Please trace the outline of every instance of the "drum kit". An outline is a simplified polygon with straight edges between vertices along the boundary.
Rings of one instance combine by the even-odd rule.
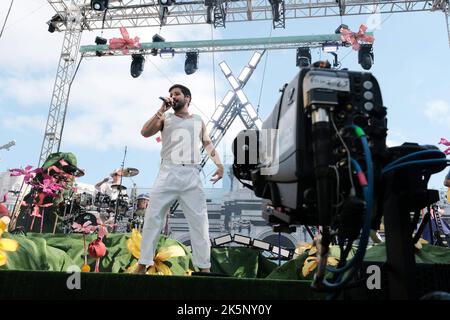
[[[136,228],[141,229],[143,224],[143,219],[134,218],[137,199],[129,199],[126,187],[120,184],[114,184],[110,186],[113,191],[117,191],[116,196],[98,192],[94,195],[87,193],[83,193],[73,194],[71,198],[66,200],[60,210],[60,214],[62,225],[62,233],[70,233],[73,222],[85,221],[91,221],[94,216],[104,221],[114,218],[116,226],[112,232],[130,232],[132,228]],[[139,170],[135,168],[123,168],[115,171],[122,175],[122,177],[130,178],[139,174]]]

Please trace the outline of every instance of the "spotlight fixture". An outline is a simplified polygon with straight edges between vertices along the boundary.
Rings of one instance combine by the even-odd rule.
[[[165,38],[164,38],[157,34],[155,34],[152,38],[152,42],[165,42]],[[151,52],[150,54],[154,56],[156,56],[158,53],[158,49],[154,48],[152,50],[151,48]]]
[[[91,8],[96,11],[104,11],[108,8],[108,4],[109,0],[91,0]]]
[[[161,49],[160,52],[160,57],[163,59],[170,59],[174,57],[175,51],[174,49]]]
[[[285,4],[284,0],[269,0],[269,2],[271,6],[272,12],[272,16],[273,28],[285,28]]]
[[[277,246],[273,246],[271,252],[272,250],[272,253],[279,255],[286,258],[289,258],[291,253],[290,252],[289,250],[284,249]]]
[[[335,31],[335,34],[340,34],[341,32],[341,28],[349,30],[347,29],[349,29],[348,25],[344,24],[340,24]]]
[[[240,244],[249,245],[251,244],[251,238],[249,237],[237,234],[235,234],[233,239],[235,240],[233,241]]]
[[[170,6],[174,4],[176,2],[173,0],[158,0],[158,3],[162,6]]]
[[[52,33],[57,30],[59,31],[59,29],[58,24],[62,24],[64,21],[63,15],[62,17],[61,14],[56,14],[47,22],[48,26],[48,30],[51,34]]]
[[[310,66],[311,62],[311,55],[310,48],[308,47],[299,47],[301,48],[297,48],[296,61],[296,66],[302,68],[304,68]]]
[[[132,54],[132,61],[130,69],[131,76],[134,78],[136,78],[140,76],[144,69],[144,65],[145,59],[143,55],[141,54]]]
[[[232,238],[231,234],[228,234],[226,235],[214,238],[213,242],[215,246],[219,246],[224,244],[229,243],[233,241]]]
[[[278,0],[269,0],[269,2],[272,7],[273,22],[274,21],[280,21],[280,13],[279,6],[282,1]]]
[[[51,23],[49,23],[48,31],[51,33],[52,33],[56,30],[55,26]]]
[[[270,251],[271,244],[267,242],[256,239],[253,239],[252,246],[256,248],[268,251]]]
[[[372,44],[362,44],[360,49],[358,52],[358,62],[362,67],[363,69],[367,70],[371,69],[372,66],[374,62],[374,57]]]
[[[97,36],[95,39],[96,46],[97,45],[106,45],[107,43],[107,39]],[[96,55],[99,56],[99,57],[104,55],[104,53],[100,51],[96,51]]]
[[[188,52],[186,53],[185,68],[185,73],[188,75],[192,74],[196,72],[198,68],[198,57],[199,55],[197,51],[192,51],[194,52]]]
[[[336,52],[338,49],[338,44],[333,42],[327,42],[322,45],[322,47],[323,51],[327,53],[332,52]]]

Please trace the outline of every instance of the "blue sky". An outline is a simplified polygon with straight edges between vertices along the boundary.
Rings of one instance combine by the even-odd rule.
[[[229,88],[217,65],[221,60],[226,60],[236,75],[252,56],[252,51],[200,55],[199,70],[189,77],[183,72],[184,55],[179,55],[171,60],[162,60],[157,57],[147,57],[144,73],[134,80],[129,74],[130,56],[83,59],[72,88],[61,151],[73,152],[77,156],[80,167],[86,169],[86,176],[79,180],[86,183],[95,183],[121,165],[125,145],[128,149],[125,166],[139,168],[140,174],[133,179],[141,187],[149,187],[153,184],[159,165],[159,145],[154,138],[144,139],[139,134],[142,124],[160,107],[158,97],[165,94],[172,83],[183,83],[191,88],[193,95],[192,111],[208,119]],[[371,70],[380,83],[384,104],[388,109],[389,145],[398,145],[405,141],[437,145],[441,136],[450,139],[450,109],[449,48],[443,12],[423,12],[381,15],[382,22],[374,32],[376,40],[374,45],[375,63]],[[45,0],[16,0],[13,7],[0,44],[0,146],[14,139],[17,144],[10,151],[0,150],[0,172],[10,168],[37,164],[41,147],[62,41],[62,34],[48,32],[46,23],[55,12]],[[141,29],[129,29],[130,36],[139,36],[142,42],[150,42],[153,34],[159,33],[169,41],[274,36],[326,34],[333,33],[341,21],[339,17],[287,20],[285,29],[271,30],[271,21],[243,23],[228,23],[225,29],[212,30],[208,25],[189,27],[185,26]],[[244,90],[254,106],[260,105],[260,116],[264,120],[271,111],[279,95],[278,89],[291,80],[299,70],[295,65],[295,50],[276,50],[266,54]],[[340,48],[338,52],[343,67],[353,70],[362,70],[357,61],[357,53],[349,48]],[[361,23],[370,23],[370,16],[342,17],[343,22],[356,32]],[[231,149],[229,144],[241,127],[237,121],[233,126],[219,150],[229,156]],[[92,44],[101,31],[83,32],[82,44]],[[430,186],[440,189],[445,173],[432,176]],[[10,1],[0,1],[0,22],[4,20]],[[315,49],[312,53],[314,60],[332,57]],[[105,38],[120,37],[119,30],[107,30],[104,34]],[[212,173],[211,168],[204,171],[206,175]],[[216,66],[213,74],[213,58]]]

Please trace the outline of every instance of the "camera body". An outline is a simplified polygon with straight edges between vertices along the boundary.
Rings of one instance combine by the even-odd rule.
[[[339,205],[353,194],[362,194],[361,188],[354,186],[356,177],[351,178],[351,165],[349,161],[349,151],[352,158],[360,163],[365,171],[364,151],[360,141],[353,131],[352,124],[362,128],[367,138],[373,161],[375,186],[380,179],[383,160],[386,156],[386,138],[387,130],[386,109],[383,105],[380,88],[376,79],[371,73],[317,68],[303,68],[281,91],[281,95],[272,112],[263,124],[262,130],[245,130],[239,133],[233,144],[234,159],[233,172],[238,179],[251,181],[255,195],[268,200],[264,215],[271,223],[280,222],[287,224],[318,225],[330,225],[333,221],[334,216],[339,215]],[[318,208],[328,200],[328,209]]]

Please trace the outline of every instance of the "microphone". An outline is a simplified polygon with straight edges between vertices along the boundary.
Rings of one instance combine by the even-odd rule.
[[[172,104],[166,101],[167,100],[163,97],[159,97],[159,99],[160,99],[164,102],[166,106],[172,107]]]

